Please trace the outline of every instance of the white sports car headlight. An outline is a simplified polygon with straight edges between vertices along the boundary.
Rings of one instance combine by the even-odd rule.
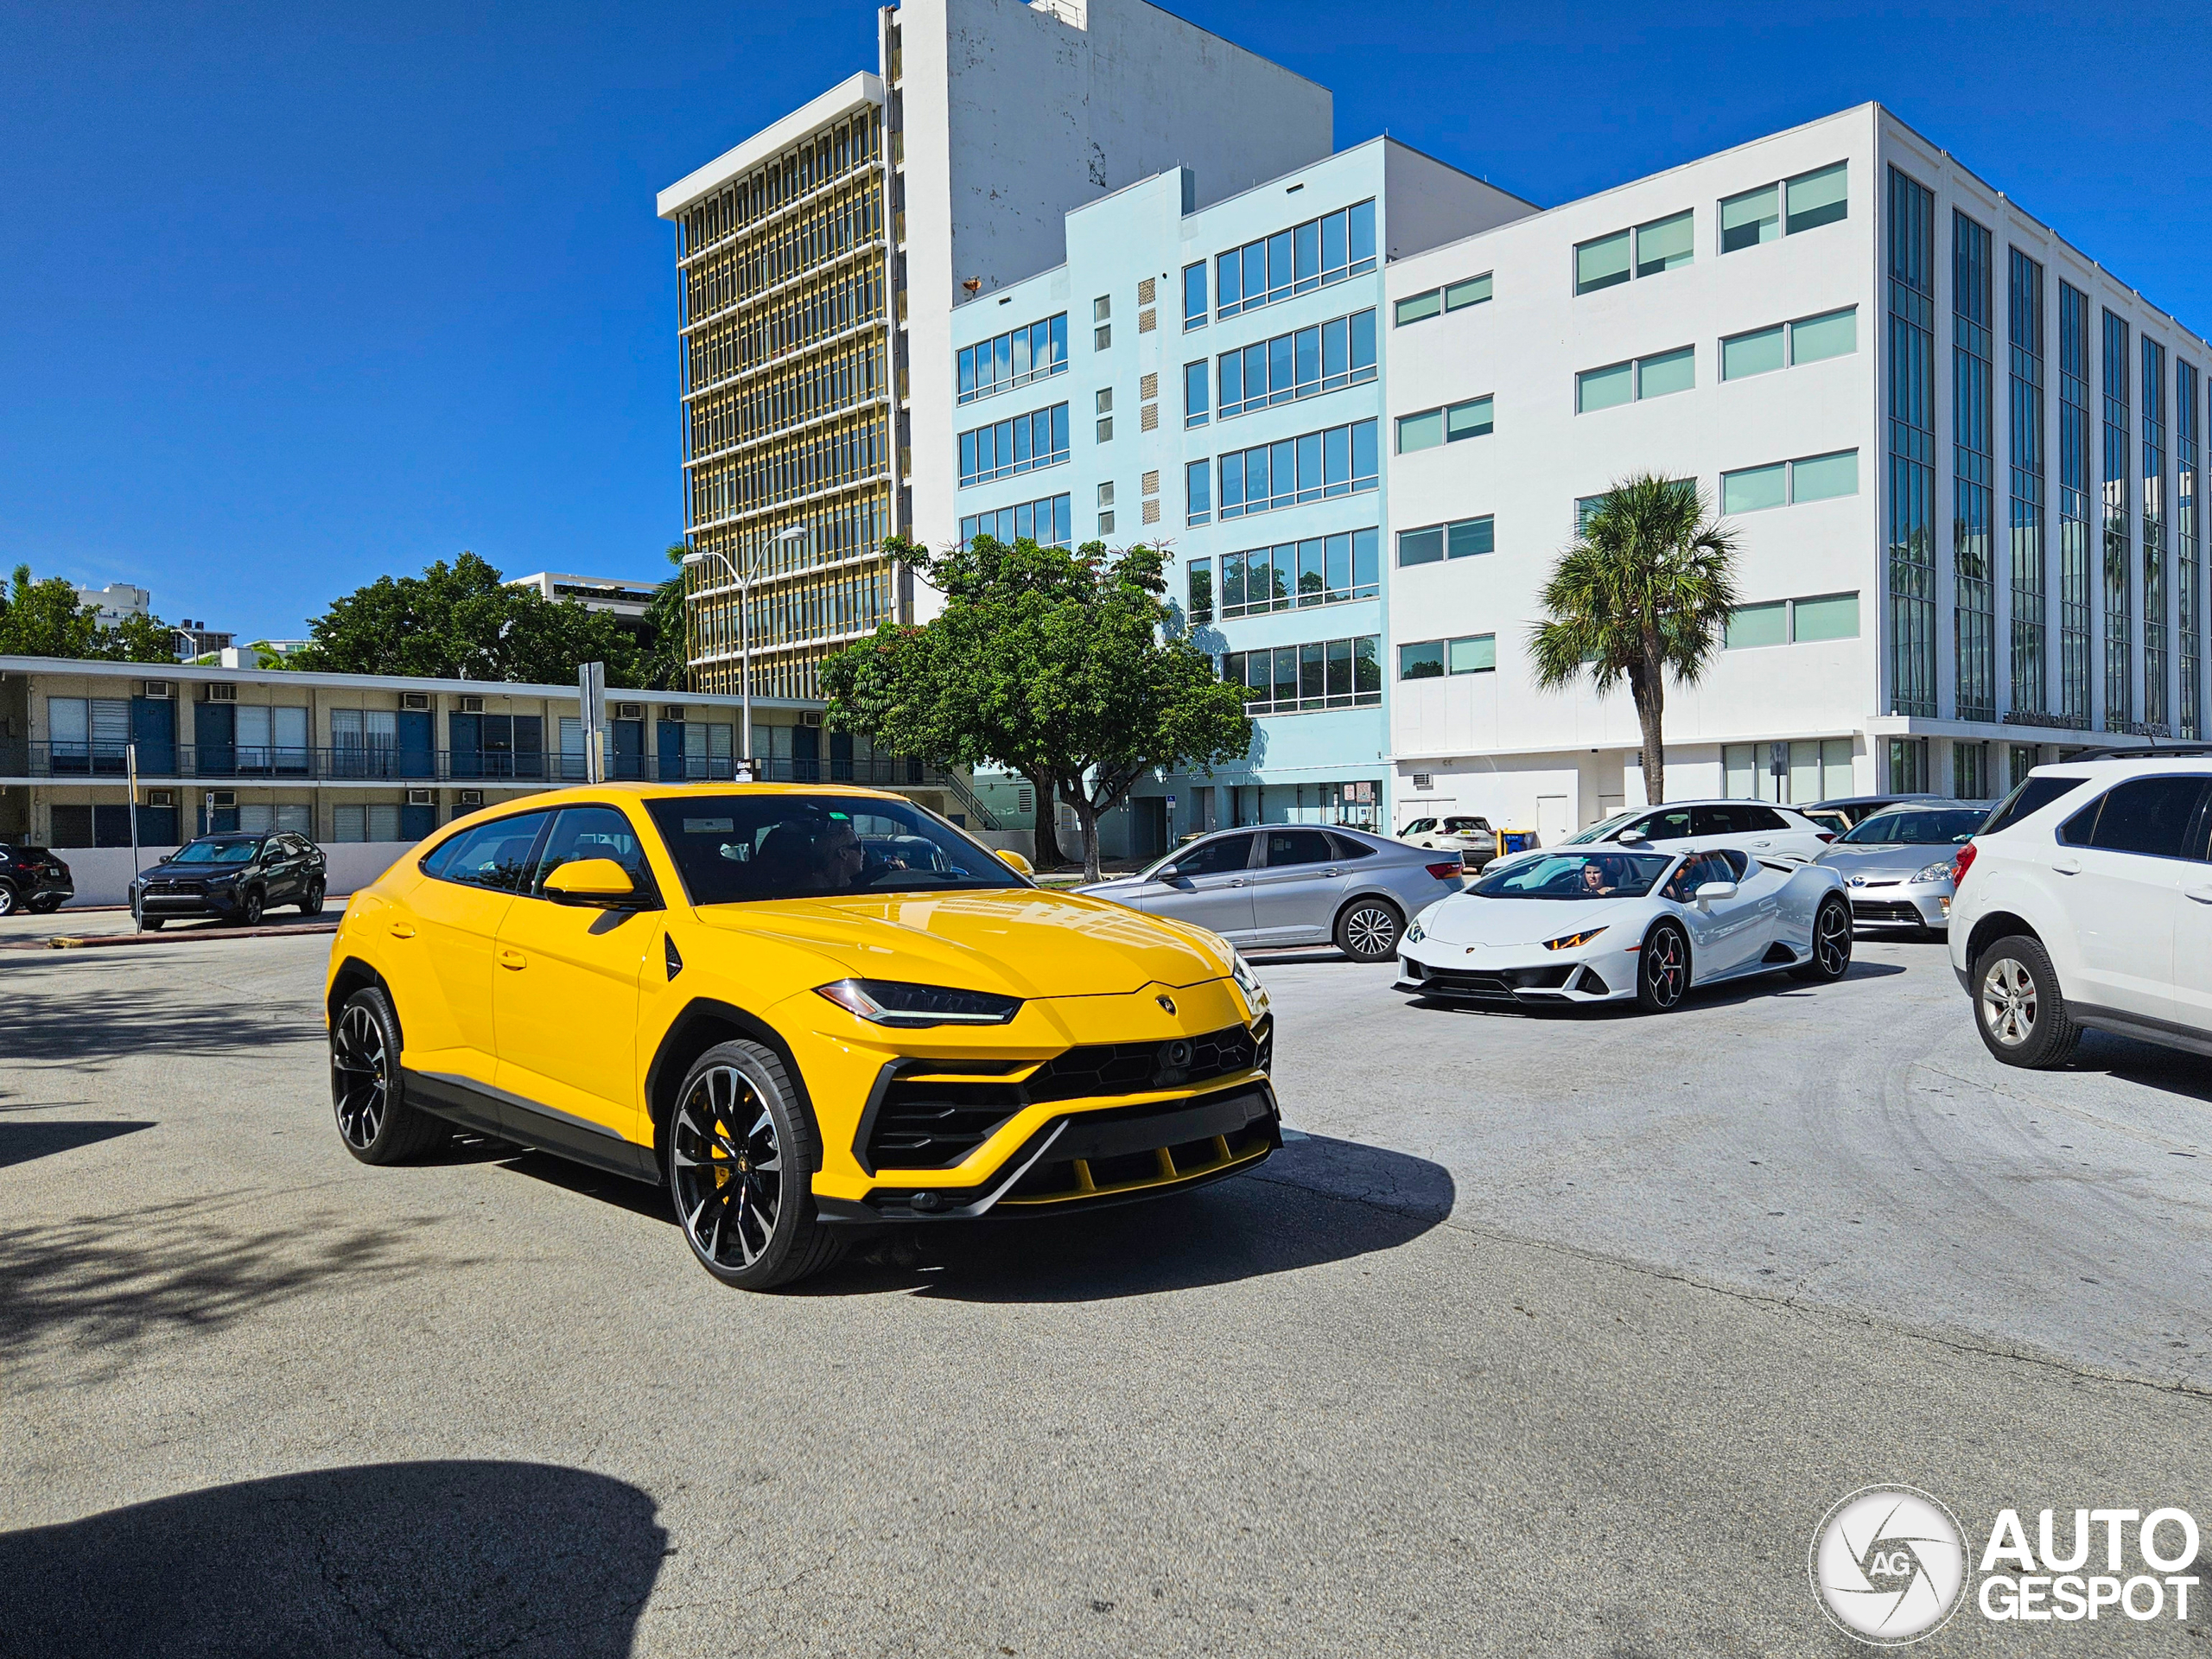
[[[1605,926],[1599,927],[1545,941],[1544,949],[1554,951],[1579,948],[1592,940],[1606,931]]]
[[[1930,864],[1920,870],[1911,880],[1916,884],[1953,880],[1955,868],[1952,862],[1946,861]]]

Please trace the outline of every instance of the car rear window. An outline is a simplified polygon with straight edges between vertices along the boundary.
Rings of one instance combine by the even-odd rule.
[[[2088,784],[2090,779],[2055,776],[2032,776],[2024,781],[1994,807],[1977,833],[1989,836],[2006,828]]]
[[[2134,779],[2120,784],[2069,820],[2061,833],[2069,843],[2102,850],[2168,858],[2202,857],[2202,830],[2196,824],[2197,810],[2208,785],[2201,775]]]

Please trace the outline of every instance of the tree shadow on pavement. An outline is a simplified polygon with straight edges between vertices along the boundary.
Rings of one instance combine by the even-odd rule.
[[[0,1358],[17,1359],[32,1349],[56,1344],[109,1373],[124,1368],[143,1344],[166,1337],[219,1330],[263,1308],[323,1289],[334,1281],[381,1281],[444,1272],[470,1264],[425,1247],[435,1217],[375,1224],[342,1215],[309,1215],[279,1226],[256,1218],[262,1194],[242,1193],[222,1198],[138,1205],[116,1215],[0,1226]]]
[[[668,1545],[652,1497],[634,1486],[598,1474],[532,1463],[452,1460],[329,1469],[188,1492],[60,1524],[0,1534],[0,1624],[10,1651],[46,1656],[258,1656],[548,1653],[612,1659],[630,1654],[638,1618],[654,1586]]]
[[[1326,1137],[1298,1135],[1260,1169],[1184,1195],[1068,1216],[918,1225],[864,1259],[794,1287],[795,1294],[864,1294],[903,1290],[934,1297],[991,1303],[1081,1301],[1181,1290],[1289,1272],[1398,1248],[1423,1235],[1450,1216],[1457,1196],[1452,1176],[1440,1165],[1393,1151]]]
[[[48,991],[10,985],[4,1033],[0,1031],[0,1059],[65,1064],[114,1060],[121,1052],[262,1056],[283,1046],[326,1041],[318,1003],[291,1009],[238,999],[212,998],[205,1001],[150,995],[143,988],[103,988],[87,986],[72,974]]]

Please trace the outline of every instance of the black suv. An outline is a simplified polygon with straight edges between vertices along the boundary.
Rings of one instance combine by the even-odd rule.
[[[157,930],[173,918],[213,917],[245,925],[257,925],[266,907],[296,903],[303,915],[317,915],[322,908],[326,887],[326,857],[301,835],[283,831],[218,834],[200,837],[134,880],[130,890],[130,906],[142,931]]]
[[[49,913],[74,894],[73,881],[68,867],[45,848],[0,842],[0,917],[27,908],[36,913]]]

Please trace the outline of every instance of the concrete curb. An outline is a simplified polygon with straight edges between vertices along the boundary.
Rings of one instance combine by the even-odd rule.
[[[11,942],[0,945],[0,950],[48,950],[177,944],[207,939],[232,939],[334,934],[340,924],[334,922],[245,929],[232,928],[205,929],[182,933],[163,931],[86,936],[58,936],[42,940]]]

